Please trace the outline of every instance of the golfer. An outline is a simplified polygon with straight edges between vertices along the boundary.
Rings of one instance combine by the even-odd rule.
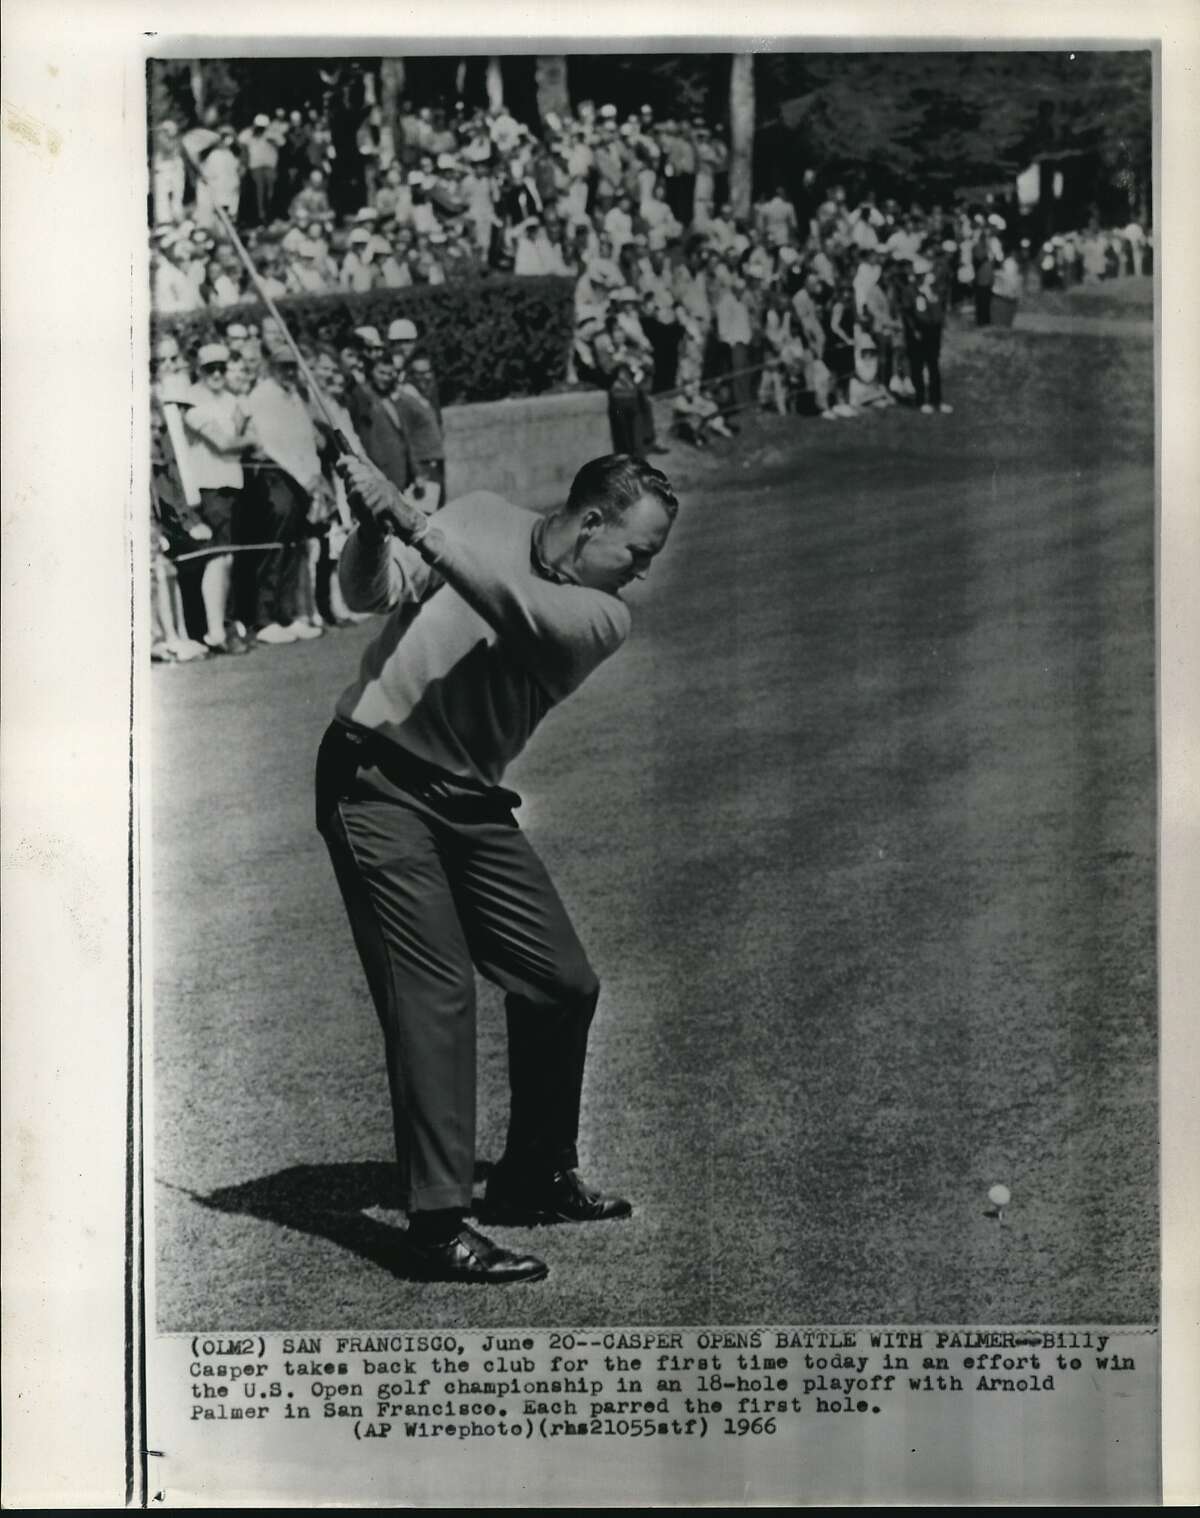
[[[495,1222],[530,1225],[627,1217],[631,1204],[591,1189],[579,1175],[576,1145],[587,1038],[600,987],[548,874],[513,818],[521,799],[501,783],[541,719],[623,644],[631,623],[621,590],[644,575],[666,543],[678,501],[661,471],[623,454],[589,461],[576,475],[565,505],[544,518],[487,491],[467,494],[427,519],[370,463],[347,459],[339,464],[352,503],[370,513],[344,545],[338,574],[349,608],[388,614],[321,745],[317,771],[317,820],[328,847],[383,1032],[411,1265],[425,1279],[494,1282],[541,1279],[548,1271],[543,1261],[501,1248],[469,1226],[475,1158],[475,968],[506,992],[511,1107],[505,1152],[489,1178],[483,1216]],[[390,513],[396,536],[386,536],[377,524]]]

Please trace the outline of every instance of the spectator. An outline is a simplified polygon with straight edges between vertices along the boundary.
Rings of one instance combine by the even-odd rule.
[[[199,516],[210,532],[205,546],[212,551],[202,568],[201,589],[206,621],[205,644],[214,654],[248,654],[250,645],[226,627],[233,558],[232,549],[235,518],[239,515],[244,479],[241,458],[248,445],[249,416],[239,398],[228,391],[225,379],[231,352],[222,344],[202,345],[196,358],[200,379],[191,394],[189,406],[182,412],[190,452],[189,467],[201,497]]]
[[[182,220],[186,182],[184,162],[176,123],[170,119],[160,123],[154,132],[152,170],[153,219],[157,225],[171,224]]]
[[[196,221],[200,228],[207,229],[219,224],[217,209],[223,210],[232,221],[237,221],[241,186],[241,164],[236,149],[236,138],[232,127],[225,126],[220,129],[218,142],[206,153],[201,162],[202,171],[197,181],[195,209]]]
[[[923,414],[932,414],[936,410],[949,414],[954,408],[943,402],[940,371],[940,350],[945,317],[944,291],[935,285],[932,267],[926,259],[917,259],[912,266],[912,272],[900,292],[901,309],[910,371],[918,407]]]
[[[515,228],[515,243],[514,274],[523,276],[562,275],[566,273],[560,252],[551,243],[542,220],[539,216],[532,216]]]
[[[197,302],[197,289],[172,259],[171,250],[174,244],[168,241],[151,250],[151,283],[153,307],[156,311],[167,314],[190,310]]]
[[[258,471],[260,483],[247,541],[277,542],[282,546],[262,554],[257,567],[253,621],[257,642],[276,645],[319,636],[321,631],[300,620],[303,598],[301,579],[306,570],[305,530],[313,503],[330,496],[321,472],[316,433],[306,402],[299,389],[296,359],[284,346],[268,346],[266,370],[244,403],[253,423],[252,437],[266,466]]]
[[[207,626],[200,589],[203,560],[173,564],[173,558],[203,547],[211,538],[211,529],[205,525],[196,509],[188,506],[178,457],[166,418],[168,405],[177,413],[192,404],[192,388],[178,342],[166,335],[157,341],[152,360],[151,410],[151,555],[154,631],[160,661],[181,662],[207,658],[210,652],[202,639]],[[185,468],[190,454],[181,420],[176,433]]]
[[[308,174],[307,183],[298,193],[292,203],[290,213],[294,221],[302,217],[312,220],[319,220],[332,217],[332,210],[326,189],[326,180],[324,172],[318,168],[314,168]]]
[[[286,286],[288,294],[321,294],[328,293],[330,286],[316,260],[316,251],[312,242],[294,243],[286,274]]]
[[[212,307],[230,306],[240,303],[243,297],[239,284],[228,274],[219,258],[213,258],[208,261],[206,268],[205,279],[200,291],[201,301]]]
[[[861,318],[864,329],[872,337],[877,353],[881,381],[891,387],[896,373],[894,358],[898,344],[903,335],[903,327],[895,307],[890,280],[886,281],[881,277],[867,289],[862,308]]]
[[[748,411],[752,398],[749,351],[752,335],[750,318],[745,298],[746,292],[745,280],[736,277],[717,300],[714,313],[717,336],[721,353],[722,371],[730,377],[733,410],[739,414]]]
[[[373,106],[359,126],[355,138],[364,197],[367,202],[373,202],[379,184],[381,143],[382,113],[378,106]]]
[[[404,232],[398,232],[393,243],[379,264],[379,273],[382,284],[388,288],[408,288],[414,283],[409,256],[411,248],[410,235]]]
[[[645,435],[643,425],[643,394],[638,367],[625,349],[615,328],[615,320],[606,325],[605,337],[610,346],[602,349],[602,339],[597,339],[597,353],[604,352],[602,363],[607,381],[609,422],[614,453],[625,453],[640,459],[645,458]]]
[[[347,404],[366,453],[387,478],[401,490],[407,490],[417,475],[407,432],[392,396],[398,382],[395,366],[386,351],[368,355],[366,362],[366,384],[357,386],[348,396]]]
[[[760,231],[770,245],[777,248],[790,244],[797,229],[797,218],[795,208],[787,197],[782,186],[777,186],[772,197],[764,202],[758,209],[758,222]]]
[[[656,251],[663,250],[671,240],[679,237],[683,229],[666,199],[666,185],[655,177],[649,198],[642,201],[640,211],[641,219],[645,226],[649,248]]]
[[[704,228],[711,216],[716,197],[716,183],[718,174],[725,168],[726,159],[722,152],[722,145],[714,140],[707,125],[701,123],[694,128],[696,147],[696,175],[694,187],[693,216],[693,226]]]
[[[978,227],[971,250],[976,325],[980,327],[990,324],[992,292],[994,280],[994,266],[990,241],[982,224],[982,217],[976,217]],[[921,387],[920,382],[915,380],[919,394]]]
[[[390,323],[387,334],[387,343],[397,375],[402,378],[406,376],[409,360],[417,348],[419,339],[418,327],[408,318],[398,318]]]
[[[409,356],[405,369],[399,372],[393,399],[407,437],[415,475],[413,494],[423,509],[430,513],[440,506],[444,487],[445,465],[445,449],[440,412],[436,400],[436,383],[430,357],[418,349]]]
[[[704,393],[698,380],[692,379],[687,382],[672,404],[675,434],[697,447],[706,447],[710,433],[730,439],[733,434],[722,416],[716,401]]]
[[[838,417],[851,418],[858,414],[849,402],[850,379],[854,371],[855,346],[853,289],[849,281],[844,278],[838,281],[831,300],[827,320],[827,332],[828,340],[825,351],[826,362],[832,374],[837,397],[832,409]]]
[[[374,289],[381,281],[380,270],[374,260],[375,250],[370,233],[363,227],[358,227],[348,235],[349,248],[341,267],[339,281],[341,288],[360,293]]]
[[[241,132],[238,138],[245,152],[248,171],[254,194],[255,219],[258,226],[266,225],[270,219],[275,198],[276,176],[279,159],[279,147],[271,130],[271,120],[264,113],[254,117],[252,125]]]

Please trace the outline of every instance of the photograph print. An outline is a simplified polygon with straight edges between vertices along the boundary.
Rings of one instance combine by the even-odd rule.
[[[1158,1323],[1155,593],[1155,52],[1035,43],[1013,50],[775,45],[771,51],[422,52],[399,37],[384,57],[303,54],[277,37],[235,56],[152,56],[146,65],[151,449],[144,742],[148,1203],[158,1332],[585,1325]]]

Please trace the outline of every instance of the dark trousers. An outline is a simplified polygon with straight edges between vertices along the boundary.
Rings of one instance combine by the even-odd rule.
[[[740,412],[749,410],[753,403],[753,377],[748,371],[750,364],[750,354],[748,346],[742,343],[724,344],[720,345],[722,361],[722,373],[729,376],[732,408]]]
[[[940,351],[943,328],[939,325],[906,331],[906,349],[909,362],[910,376],[914,387],[916,403],[920,406],[928,402],[934,406],[940,406],[942,398],[940,367]],[[926,386],[928,378],[928,393]]]
[[[666,199],[675,217],[686,227],[690,225],[694,214],[694,204],[696,175],[692,173],[674,175],[666,179]]]
[[[253,482],[245,491],[242,507],[233,524],[236,543],[279,542],[280,548],[236,555],[240,572],[235,580],[234,601],[240,620],[253,629],[276,623],[287,625],[297,616],[300,579],[305,570],[308,496],[284,470],[275,467],[255,470]]]
[[[639,387],[635,394],[628,395],[609,393],[608,411],[614,452],[629,454],[638,459],[644,459],[647,448],[656,441],[653,411],[650,399],[644,388]]]
[[[977,326],[987,325],[991,323],[992,287],[975,285],[974,290],[975,320]]]
[[[276,169],[264,166],[250,169],[255,199],[255,210],[257,225],[265,225],[270,221],[275,192]]]
[[[423,777],[385,740],[364,740],[335,723],[323,739],[317,765],[317,824],[326,842],[384,1036],[401,1191],[407,1211],[471,1206],[475,1156],[476,1082],[475,969],[506,992],[511,1113],[502,1165],[515,1171],[535,1172],[574,1168],[588,1031],[600,992],[597,980],[545,868],[514,821],[507,793],[434,800]]]
[[[675,389],[679,350],[682,333],[677,323],[662,323],[646,318],[643,324],[654,353],[654,391],[658,393]]]

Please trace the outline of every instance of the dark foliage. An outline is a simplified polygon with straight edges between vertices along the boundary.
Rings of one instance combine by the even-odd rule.
[[[303,345],[327,342],[339,347],[356,326],[374,325],[384,336],[389,322],[401,316],[414,320],[433,359],[443,404],[483,401],[547,392],[564,382],[573,326],[573,281],[565,278],[492,277],[440,286],[294,297],[277,302],[296,340]],[[230,322],[262,319],[266,312],[255,302],[214,311],[204,310],[157,318],[156,332],[174,334],[189,354],[203,342],[215,340]]]

